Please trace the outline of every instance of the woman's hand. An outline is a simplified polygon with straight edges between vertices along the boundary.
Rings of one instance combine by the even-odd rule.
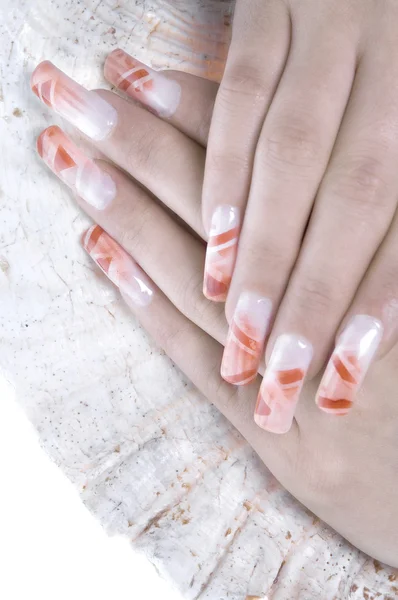
[[[398,3],[393,1],[355,0],[237,0],[234,18],[232,41],[211,124],[203,193],[204,229],[209,233],[204,290],[209,299],[226,302],[226,313],[231,326],[221,369],[224,380],[243,385],[255,376],[266,344],[267,369],[257,410],[257,422],[270,431],[283,432],[290,426],[304,376],[314,377],[329,358],[337,331],[342,332],[316,397],[320,408],[336,416],[348,413],[374,354],[384,355],[398,339],[398,225],[397,221],[398,159]],[[291,374],[280,378],[280,370]]]
[[[285,436],[275,436],[256,427],[252,415],[261,381],[259,377],[243,388],[234,387],[221,380],[219,367],[227,330],[222,306],[204,299],[201,291],[205,249],[200,197],[208,126],[216,90],[214,85],[180,74],[168,73],[166,80],[179,85],[180,103],[169,124],[109,92],[87,92],[48,63],[43,63],[34,73],[33,84],[37,94],[48,104],[85,130],[96,133],[96,147],[118,166],[102,161],[93,161],[55,126],[41,133],[37,149],[51,169],[78,194],[78,203],[97,223],[84,236],[84,246],[92,258],[116,285],[143,326],[193,382],[226,416],[246,438],[274,474],[291,493],[355,545],[380,560],[398,567],[398,489],[396,483],[398,457],[396,383],[397,349],[376,364],[367,380],[361,401],[345,419],[336,421],[317,409],[313,401],[317,380],[305,384],[292,429]],[[161,87],[151,87],[152,101],[157,89],[167,89],[165,76]]]

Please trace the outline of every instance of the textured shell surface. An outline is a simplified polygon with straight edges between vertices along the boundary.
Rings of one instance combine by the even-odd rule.
[[[104,56],[118,46],[156,67],[177,68],[219,81],[221,76],[229,42],[233,7],[229,1],[195,0],[16,0],[0,3],[0,298],[0,371],[16,388],[18,399],[37,430],[44,448],[80,491],[82,499],[110,534],[124,534],[187,599],[277,600],[318,598],[323,600],[397,597],[398,574],[360,553],[306,510],[277,483],[236,430],[197,392],[133,320],[110,284],[94,268],[77,242],[90,221],[77,209],[69,192],[42,165],[34,152],[36,135],[48,125],[62,122],[37,102],[29,87],[29,75],[37,63],[46,57],[88,88],[107,86],[101,73]]]

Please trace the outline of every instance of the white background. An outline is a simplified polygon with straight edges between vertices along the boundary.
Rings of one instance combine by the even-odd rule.
[[[104,599],[181,600],[182,596],[161,579],[145,557],[134,552],[127,541],[121,538],[109,538],[81,502],[77,493],[71,484],[51,461],[40,447],[34,430],[15,401],[13,391],[0,375],[0,599],[5,600],[98,600]]]

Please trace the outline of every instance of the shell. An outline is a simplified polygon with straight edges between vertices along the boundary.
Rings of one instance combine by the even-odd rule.
[[[2,160],[0,176],[0,332],[0,362],[4,376],[17,388],[19,401],[39,432],[42,445],[79,490],[84,501],[110,533],[126,535],[188,599],[330,599],[397,598],[398,573],[363,555],[323,524],[284,491],[233,427],[193,388],[131,318],[112,287],[95,271],[76,241],[89,222],[77,209],[67,190],[41,165],[34,152],[35,137],[45,126],[59,121],[37,102],[29,90],[29,71],[46,56],[88,87],[105,86],[100,65],[105,54],[118,45],[157,67],[176,67],[217,80],[221,75],[229,40],[232,6],[228,1],[182,1],[74,0],[13,0],[1,16],[0,148]]]

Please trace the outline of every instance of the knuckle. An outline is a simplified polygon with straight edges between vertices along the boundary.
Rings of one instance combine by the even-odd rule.
[[[349,201],[354,208],[361,213],[373,212],[380,209],[389,204],[389,186],[386,175],[386,168],[382,160],[371,156],[362,156],[346,161],[345,165],[340,165],[331,176],[332,181],[329,185],[333,195],[338,197],[343,201]]]
[[[139,210],[134,211],[134,217],[131,217],[125,214],[125,219],[118,219],[119,228],[116,233],[116,237],[123,248],[134,257],[138,250],[139,249],[145,252],[147,248],[147,243],[148,237],[146,229],[150,223],[153,216],[153,212],[149,203],[146,205],[140,206]]]
[[[264,135],[264,139],[260,145],[263,162],[278,171],[288,169],[313,169],[314,165],[319,163],[319,161],[322,156],[322,151],[319,134],[314,120],[307,116],[300,115],[300,116],[283,119]]]
[[[251,64],[253,59],[248,58],[246,62],[241,58],[239,63],[235,64],[228,69],[224,75],[218,94],[217,100],[223,107],[239,107],[243,96],[256,102],[263,103],[266,101],[269,95],[270,88],[265,76],[263,70]]]
[[[216,364],[212,364],[209,369],[207,381],[207,392],[210,399],[216,404],[220,406],[228,406],[231,402],[235,392],[235,387],[230,391],[228,384],[221,378],[219,364]]]
[[[145,130],[140,131],[140,127],[135,131],[134,135],[130,135],[127,142],[127,170],[131,173],[138,173],[146,177],[157,177],[161,168],[164,168],[165,161],[170,160],[170,151],[173,147],[173,141],[170,136],[165,134],[161,135],[153,128],[145,127]]]
[[[183,277],[176,288],[176,298],[181,298],[181,302],[180,309],[190,320],[199,325],[201,329],[212,331],[217,331],[220,327],[220,319],[222,315],[223,306],[209,301],[203,296],[203,271],[195,268],[188,278]]]
[[[156,340],[160,347],[162,348],[166,355],[173,359],[178,355],[178,351],[183,344],[184,340],[184,333],[185,331],[183,327],[178,328],[170,327],[168,323],[164,322],[157,328],[156,335]]]
[[[239,386],[233,386],[221,379],[218,364],[214,369],[214,376],[209,380],[210,384],[209,396],[220,409],[235,425],[239,424],[240,429],[245,426],[245,424],[252,421],[252,416],[251,412],[248,408],[247,396]]]

